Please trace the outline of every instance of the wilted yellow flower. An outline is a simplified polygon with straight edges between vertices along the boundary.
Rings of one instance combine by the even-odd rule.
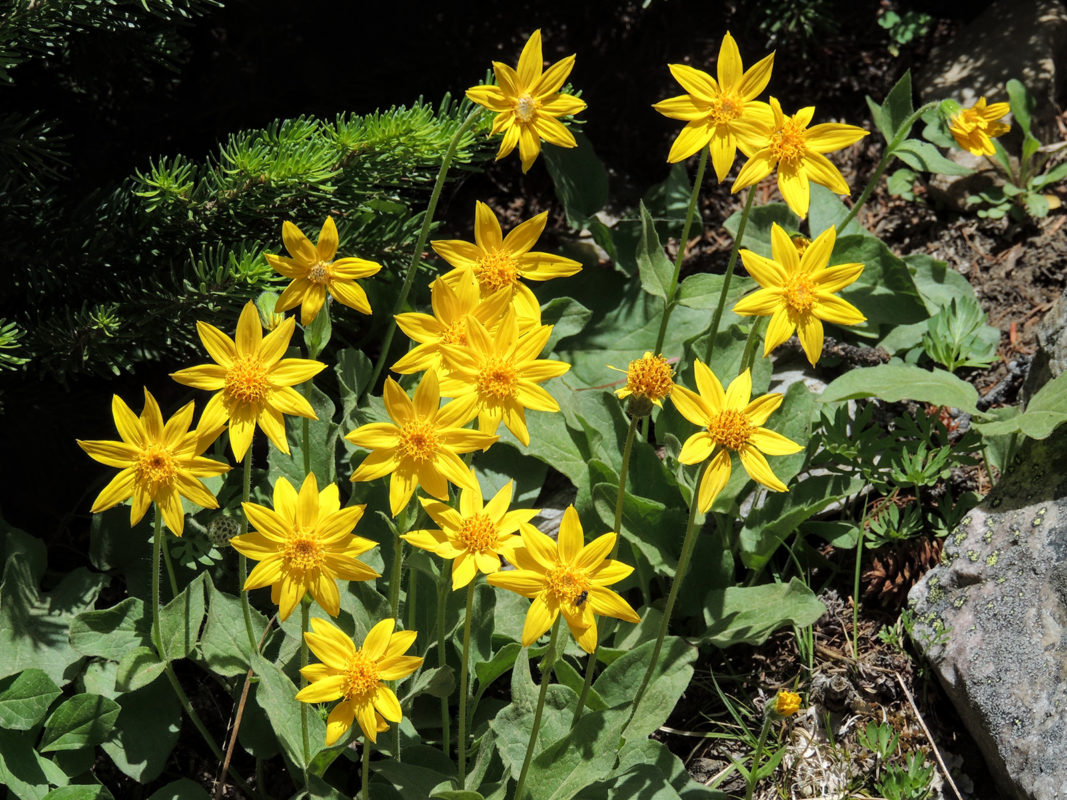
[[[742,167],[731,189],[733,193],[757,183],[777,168],[779,189],[788,206],[801,218],[807,216],[810,200],[810,181],[820,184],[839,194],[848,195],[851,191],[839,171],[823,154],[841,149],[852,144],[869,133],[856,126],[834,123],[824,123],[808,128],[814,113],[814,107],[804,107],[791,117],[785,116],[777,99],[771,96],[770,101],[773,117],[771,128],[764,132],[764,143]]]
[[[479,201],[476,205],[474,243],[458,240],[438,240],[431,243],[436,253],[455,268],[443,276],[444,280],[457,289],[463,272],[471,272],[477,280],[482,300],[507,288],[523,328],[540,324],[540,305],[533,293],[520,279],[539,281],[572,276],[581,270],[581,264],[573,259],[531,250],[544,230],[548,212],[543,212],[517,226],[504,237],[498,220],[489,206]]]
[[[568,506],[562,518],[557,542],[527,523],[521,527],[522,547],[516,549],[512,561],[518,569],[493,573],[487,576],[487,582],[498,587],[508,589],[533,600],[526,616],[522,634],[522,645],[529,646],[549,629],[561,612],[579,646],[591,654],[597,647],[596,615],[609,616],[636,624],[641,620],[632,607],[619,594],[606,587],[624,579],[633,571],[632,567],[607,558],[615,545],[616,533],[608,532],[586,545],[580,520],[574,506]]]
[[[354,642],[338,628],[327,620],[315,618],[311,620],[312,631],[304,634],[308,647],[322,663],[311,664],[301,669],[301,675],[311,683],[296,694],[296,700],[308,703],[340,701],[331,711],[327,719],[325,745],[332,746],[350,729],[354,720],[358,723],[365,737],[375,743],[378,733],[388,729],[387,722],[398,723],[402,721],[402,710],[396,694],[384,683],[407,677],[422,665],[423,658],[403,655],[418,637],[415,631],[394,632],[395,620],[384,619],[369,630],[361,648],[357,649]]]
[[[640,400],[646,400],[662,408],[662,400],[670,395],[673,385],[673,369],[667,359],[661,355],[654,355],[650,352],[646,351],[643,357],[631,361],[626,371],[627,378],[625,387],[614,392],[621,400],[631,396]]]
[[[267,262],[283,276],[293,279],[276,302],[275,312],[282,312],[301,305],[301,324],[307,326],[314,320],[323,305],[327,291],[341,303],[365,314],[372,313],[366,293],[354,280],[374,275],[382,268],[378,263],[351,257],[334,260],[338,246],[338,232],[332,217],[328,216],[320,232],[317,245],[313,245],[294,223],[287,221],[283,223],[283,242],[291,257],[266,254]]]
[[[120,397],[113,395],[112,412],[121,441],[101,440],[77,441],[78,445],[94,460],[121,470],[96,497],[91,512],[98,513],[132,498],[130,520],[132,527],[142,519],[150,503],[155,502],[166,526],[178,536],[183,534],[184,516],[181,500],[182,496],[203,508],[218,508],[217,500],[199,479],[220,474],[230,470],[228,465],[201,456],[214,437],[201,437],[197,429],[189,431],[193,415],[193,402],[187,403],[165,424],[155,398],[145,389],[145,404],[141,416],[137,417]]]
[[[440,367],[442,362],[442,346],[450,344],[467,345],[467,331],[470,317],[476,319],[488,329],[494,329],[510,305],[511,292],[503,289],[481,300],[477,281],[472,271],[463,271],[451,285],[442,278],[435,279],[431,285],[431,300],[433,315],[418,313],[399,314],[395,317],[398,327],[418,344],[392,366],[393,371],[402,374],[409,374]]]
[[[1010,104],[1005,102],[996,103],[987,106],[983,95],[973,107],[963,109],[949,120],[949,130],[960,147],[977,156],[991,156],[995,154],[995,148],[991,140],[1010,131],[1010,125],[999,121],[1003,117],[1010,112]]]
[[[248,502],[243,503],[244,511],[254,530],[230,540],[230,544],[240,553],[259,562],[249,575],[243,588],[249,590],[271,586],[271,601],[279,606],[280,619],[285,621],[307,592],[330,616],[338,616],[340,600],[336,580],[361,581],[379,577],[379,573],[357,560],[358,556],[377,546],[375,542],[351,533],[363,514],[365,505],[340,507],[338,487],[332,483],[319,492],[315,476],[309,473],[298,493],[284,477],[278,478],[273,491],[274,509]]]
[[[773,709],[776,714],[783,717],[788,717],[797,713],[799,709],[801,700],[800,695],[789,691],[780,690],[776,697]]]
[[[831,267],[827,266],[836,238],[836,228],[828,228],[806,247],[802,256],[798,257],[797,247],[782,227],[773,222],[771,237],[773,260],[763,257],[749,250],[741,250],[740,255],[748,272],[762,288],[743,298],[734,306],[733,311],[741,315],[772,315],[765,338],[764,357],[785,341],[796,331],[809,362],[814,366],[823,351],[823,320],[844,326],[863,323],[867,319],[855,306],[832,294],[857,280],[864,267],[861,263],[842,264]]]
[[[770,125],[772,114],[768,104],[754,99],[765,89],[771,75],[774,53],[768,55],[748,70],[744,71],[737,44],[728,31],[721,42],[717,65],[718,82],[705,72],[683,64],[668,65],[671,73],[688,93],[653,104],[653,108],[669,118],[687,121],[686,125],[674,141],[667,160],[671,163],[681,161],[708,146],[718,181],[723,182],[733,163],[739,146],[747,155],[760,149],[762,130]]]
[[[725,393],[719,380],[704,362],[696,360],[693,366],[699,394],[676,384],[670,398],[681,415],[704,429],[687,438],[678,457],[680,464],[696,464],[712,458],[698,488],[697,501],[700,512],[706,512],[727,483],[731,473],[731,453],[737,453],[745,470],[752,479],[774,491],[786,491],[787,487],[774,475],[763,455],[787,455],[800,451],[802,447],[784,436],[761,426],[781,404],[783,396],[777,393],[765,394],[749,402],[752,386],[750,371],[746,370],[733,381]]]
[[[504,133],[497,160],[507,156],[518,144],[523,173],[529,170],[541,150],[541,140],[561,147],[572,148],[576,146],[575,138],[557,118],[580,113],[587,104],[577,97],[559,92],[573,67],[575,56],[570,55],[543,71],[541,32],[536,29],[524,46],[516,70],[501,62],[492,62],[498,85],[482,85],[467,89],[466,96],[473,102],[496,112],[491,131],[492,135]]]
[[[389,495],[392,515],[396,516],[404,507],[418,486],[437,499],[448,500],[448,481],[462,488],[472,488],[477,484],[458,454],[488,448],[499,437],[461,428],[473,415],[469,413],[476,403],[473,396],[440,406],[439,382],[435,371],[427,371],[416,389],[413,402],[395,380],[388,378],[384,388],[385,406],[393,422],[369,423],[349,432],[345,438],[354,445],[372,450],[352,475],[351,481],[368,481],[391,474]]]
[[[307,359],[282,359],[295,329],[295,319],[288,319],[264,337],[255,303],[247,302],[238,321],[235,341],[211,324],[197,321],[198,334],[208,353],[217,362],[184,369],[170,375],[180,384],[215,392],[203,412],[201,426],[221,428],[224,420],[229,420],[230,444],[236,460],[241,461],[249,448],[257,423],[280,451],[288,454],[283,413],[313,419],[317,418],[311,406],[303,396],[291,387],[308,380],[326,367],[324,363]]]
[[[515,311],[510,309],[495,332],[491,335],[478,320],[472,318],[468,326],[466,346],[449,345],[442,348],[448,373],[439,383],[442,396],[471,401],[469,415],[464,422],[478,416],[480,431],[489,434],[495,433],[502,422],[523,445],[529,445],[529,435],[524,410],[559,412],[559,404],[539,383],[566,373],[571,367],[564,362],[538,358],[551,334],[552,326],[542,326],[520,335]]]
[[[488,503],[484,503],[480,486],[472,471],[475,488],[464,488],[460,494],[458,511],[441,502],[420,498],[421,503],[434,522],[441,527],[437,530],[416,530],[401,536],[412,545],[430,551],[443,558],[452,559],[452,586],[454,590],[468,585],[479,572],[490,574],[499,571],[501,555],[510,562],[514,549],[522,542],[517,534],[522,524],[527,523],[539,513],[539,509],[526,509],[508,510],[513,494],[513,482],[509,481]]]

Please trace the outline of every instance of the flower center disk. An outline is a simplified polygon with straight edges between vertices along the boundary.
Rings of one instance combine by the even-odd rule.
[[[525,93],[517,99],[514,113],[520,122],[528,123],[534,118],[536,111],[536,102],[529,93]]]
[[[441,338],[441,342],[445,344],[453,344],[468,345],[467,330],[467,315],[464,316],[447,326]]]
[[[771,153],[778,161],[791,163],[801,160],[805,153],[806,146],[804,128],[798,124],[795,120],[789,119],[784,124],[782,128],[771,134],[769,148]]]
[[[483,512],[464,519],[461,524],[458,534],[458,538],[464,548],[471,552],[482,553],[492,551],[498,543],[499,539],[496,525],[490,517]]]
[[[266,400],[270,392],[271,387],[262,363],[258,358],[245,356],[237,359],[227,372],[225,379],[224,393],[229,397],[241,403],[252,404],[258,404]]]
[[[565,566],[560,566],[547,573],[547,581],[548,591],[560,602],[574,604],[583,593],[588,593],[591,583],[584,571]]]
[[[329,266],[326,262],[319,261],[308,271],[307,278],[310,282],[321,285],[327,283],[331,276]]]
[[[709,123],[717,125],[729,123],[742,115],[744,105],[742,100],[734,94],[723,94],[711,103],[707,118]]]
[[[502,400],[510,398],[515,395],[517,387],[517,376],[513,366],[509,360],[492,357],[485,364],[477,377],[477,385],[480,396]]]
[[[478,261],[474,271],[481,288],[488,294],[516,283],[518,272],[511,254],[504,250],[498,249],[487,253]]]
[[[667,397],[673,388],[672,376],[673,372],[667,360],[661,356],[653,356],[649,355],[631,362],[627,371],[627,388],[632,394],[654,400],[658,400]]]
[[[369,699],[377,690],[380,683],[378,665],[358,650],[354,655],[350,657],[346,666],[342,686],[343,695],[345,700],[356,700]]]
[[[137,459],[136,470],[140,482],[145,482],[157,487],[171,484],[178,472],[174,459],[169,451],[157,445],[152,445],[141,453]]]
[[[420,418],[403,424],[398,449],[402,457],[411,459],[417,462],[432,460],[437,448],[437,437],[431,425]]]
[[[708,431],[711,437],[718,445],[734,451],[741,449],[747,442],[753,429],[745,415],[740,411],[729,409],[721,412],[708,426]]]
[[[813,282],[805,275],[795,275],[789,282],[785,290],[785,299],[789,306],[797,312],[808,312],[815,303],[815,291]]]
[[[306,571],[323,566],[324,558],[323,551],[316,537],[305,535],[299,535],[288,540],[285,545],[283,556],[284,562],[289,568],[300,571]]]

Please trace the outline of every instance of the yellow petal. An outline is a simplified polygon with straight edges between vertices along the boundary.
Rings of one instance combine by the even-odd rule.
[[[691,464],[702,463],[711,455],[716,445],[706,430],[691,435],[684,444],[678,456],[678,461],[683,464]]]
[[[713,78],[705,72],[683,64],[669,64],[668,68],[673,76],[689,94],[707,103],[711,103],[718,98],[721,93],[719,86]]]
[[[559,613],[559,607],[550,608],[544,599],[539,596],[534,598],[526,616],[521,637],[522,646],[529,646],[539,638],[551,627]]]
[[[739,88],[742,80],[743,66],[738,47],[732,36],[727,32],[724,36],[721,43],[717,61],[717,72],[719,85],[721,92],[733,92]]]
[[[775,456],[782,455],[788,455],[798,452],[803,449],[799,444],[776,432],[765,428],[758,428],[750,433],[749,444],[766,454]]]
[[[97,513],[112,507],[124,501],[132,495],[134,490],[135,472],[133,468],[127,468],[120,471],[105,487],[96,498],[91,509],[92,513]]]
[[[757,482],[774,491],[787,491],[787,487],[774,475],[764,456],[754,447],[747,445],[738,451],[742,464],[749,476]]]
[[[821,355],[824,339],[823,325],[815,315],[809,312],[798,315],[797,328],[797,334],[809,362],[813,367]]]
[[[539,29],[533,32],[524,46],[518,61],[517,72],[519,86],[522,90],[529,91],[535,86],[542,74],[543,63],[541,33]]]
[[[318,259],[324,262],[331,262],[335,258],[339,242],[337,227],[331,215],[327,217],[321,229],[316,246],[317,255]]]
[[[718,454],[710,461],[705,471],[699,487],[697,496],[698,508],[703,514],[710,509],[716,498],[728,482],[731,472],[731,459],[728,451],[720,450]]]
[[[283,224],[282,236],[286,249],[293,258],[303,263],[310,264],[316,260],[316,250],[309,240],[294,223],[286,220]]]
[[[258,312],[254,303],[250,300],[243,308],[238,322],[235,342],[237,355],[248,357],[256,355],[262,338],[262,329]]]
[[[783,304],[772,314],[765,337],[764,350],[764,356],[769,355],[772,351],[785,342],[791,337],[795,328],[795,324],[792,320],[787,306]]]

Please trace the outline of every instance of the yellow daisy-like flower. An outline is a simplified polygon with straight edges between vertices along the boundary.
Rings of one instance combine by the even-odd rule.
[[[487,449],[499,437],[461,428],[473,415],[469,413],[475,402],[473,397],[440,405],[439,381],[435,371],[427,371],[416,389],[413,402],[394,379],[388,378],[384,388],[385,406],[393,422],[369,423],[349,432],[345,438],[354,445],[372,450],[351,477],[351,481],[368,481],[390,474],[390,510],[395,517],[405,506],[418,486],[438,500],[448,500],[448,481],[465,490],[478,486],[458,454]]]
[[[327,620],[313,618],[311,622],[312,631],[304,634],[308,647],[322,663],[311,664],[301,669],[301,675],[311,683],[296,694],[296,700],[308,703],[340,701],[331,711],[327,719],[325,745],[332,747],[357,721],[366,739],[376,743],[378,733],[388,729],[387,722],[398,723],[402,721],[402,710],[397,696],[384,682],[403,679],[420,667],[423,661],[421,657],[403,655],[418,637],[415,631],[394,631],[395,623],[393,619],[382,620],[369,631],[360,649],[338,628]]]
[[[467,330],[468,346],[451,345],[443,347],[445,364],[449,371],[440,384],[442,396],[470,401],[470,412],[465,422],[477,416],[480,430],[488,434],[495,433],[502,422],[523,445],[529,445],[529,432],[526,424],[525,409],[558,413],[560,409],[554,398],[538,384],[569,371],[570,365],[563,362],[538,358],[551,334],[552,326],[542,326],[520,335],[515,310],[509,310],[495,333],[491,335],[480,322],[472,318]]]
[[[193,415],[193,402],[188,403],[165,423],[155,398],[145,389],[145,403],[141,416],[137,417],[120,397],[113,395],[112,412],[121,441],[105,440],[77,440],[78,445],[94,460],[121,470],[96,497],[91,512],[98,513],[132,498],[130,520],[132,527],[142,519],[150,503],[155,502],[167,527],[178,536],[183,534],[184,516],[181,500],[182,496],[204,508],[218,508],[217,500],[199,479],[224,473],[230,469],[228,465],[201,456],[215,437],[202,436],[199,428],[189,431]]]
[[[267,254],[266,259],[275,270],[292,281],[276,302],[275,309],[276,314],[301,305],[301,324],[307,326],[313,321],[324,304],[327,291],[338,301],[364,314],[371,314],[371,308],[365,291],[354,280],[372,276],[382,268],[379,263],[352,257],[335,259],[338,246],[338,232],[332,217],[328,216],[320,232],[316,246],[312,244],[296,225],[288,221],[283,222],[283,241],[290,257]]]
[[[773,712],[777,715],[783,717],[787,717],[795,715],[799,711],[801,700],[800,695],[789,691],[781,690],[777,694],[773,708]]]
[[[542,140],[561,147],[572,148],[577,145],[574,137],[558,118],[579,113],[586,108],[586,103],[577,97],[559,92],[573,67],[575,56],[570,55],[543,71],[541,31],[536,29],[522,50],[516,70],[501,62],[492,62],[497,85],[479,85],[467,90],[466,95],[471,101],[496,112],[490,135],[504,134],[496,160],[506,157],[518,144],[523,173],[529,170],[540,152]]]
[[[392,366],[392,370],[400,374],[409,374],[442,367],[442,346],[451,344],[466,345],[469,318],[475,318],[488,329],[494,329],[510,305],[511,293],[503,289],[482,300],[473,272],[463,271],[451,285],[442,278],[435,279],[431,285],[431,300],[433,315],[418,313],[407,313],[396,315],[397,324],[417,345]]]
[[[647,350],[643,356],[630,362],[626,371],[627,378],[625,387],[614,392],[621,400],[630,397],[662,407],[662,400],[669,396],[674,385],[673,380],[674,371],[667,359],[661,355],[654,355]]]
[[[737,453],[745,470],[753,480],[774,491],[786,491],[787,487],[774,475],[763,455],[787,455],[800,451],[802,447],[784,436],[761,426],[781,404],[783,396],[777,393],[765,394],[750,402],[752,385],[750,371],[746,370],[733,381],[725,392],[719,380],[704,362],[695,360],[694,368],[699,394],[676,384],[671,395],[672,402],[681,414],[704,429],[688,437],[677,459],[684,464],[696,464],[712,458],[698,488],[697,501],[700,512],[707,512],[728,481],[731,473],[731,453]]]
[[[508,510],[513,494],[513,482],[508,482],[488,503],[484,503],[480,486],[472,471],[474,489],[464,488],[460,494],[458,511],[441,502],[420,498],[423,507],[440,529],[411,531],[401,537],[411,544],[429,551],[443,558],[452,559],[452,585],[454,590],[468,585],[479,573],[490,574],[499,571],[501,555],[511,562],[515,548],[522,544],[518,533],[520,526],[528,522],[539,513],[538,509]]]
[[[477,279],[482,300],[505,288],[510,290],[509,298],[514,305],[524,328],[540,324],[540,305],[533,293],[520,279],[540,281],[572,276],[581,270],[581,264],[575,260],[542,252],[530,252],[546,226],[548,212],[543,212],[517,226],[504,237],[498,220],[489,206],[479,201],[476,205],[474,243],[458,240],[439,240],[431,242],[434,251],[455,268],[441,277],[456,289],[463,274],[469,271]]]
[[[856,280],[865,266],[856,262],[827,267],[836,240],[836,230],[831,226],[805,247],[803,255],[798,256],[798,249],[783,228],[773,222],[771,237],[773,259],[768,259],[748,250],[740,250],[742,260],[749,273],[762,288],[743,298],[734,306],[733,311],[741,315],[772,316],[765,339],[764,357],[788,340],[795,329],[809,362],[814,366],[821,354],[823,346],[823,320],[844,326],[863,323],[867,319],[856,307],[833,294]]]
[[[606,558],[615,545],[616,533],[607,532],[586,545],[580,519],[572,505],[563,513],[557,542],[529,524],[523,524],[521,534],[523,546],[515,550],[513,561],[517,569],[489,574],[486,580],[492,585],[510,590],[533,600],[525,620],[522,635],[522,646],[529,646],[550,628],[561,613],[579,646],[591,654],[597,647],[597,629],[595,615],[608,616],[636,624],[641,618],[622,597],[607,587],[624,579],[634,570],[632,566]]]
[[[973,107],[963,109],[949,120],[949,130],[961,148],[977,156],[992,156],[996,153],[992,139],[1007,133],[1011,125],[998,121],[1011,111],[1007,102],[995,103],[987,106],[983,95]]]
[[[309,402],[292,387],[310,379],[327,366],[319,361],[304,359],[282,359],[295,329],[295,319],[289,318],[264,337],[255,304],[249,301],[243,309],[238,322],[235,341],[211,324],[197,321],[198,333],[208,353],[217,362],[180,370],[170,376],[183,385],[215,392],[204,411],[203,418],[221,429],[224,420],[229,420],[230,444],[236,460],[241,461],[249,449],[257,423],[279,450],[288,454],[283,413],[313,419],[317,418]]]
[[[298,493],[284,477],[277,479],[273,493],[274,509],[248,502],[242,504],[245,513],[254,530],[230,540],[232,545],[239,553],[259,562],[249,575],[243,587],[246,591],[271,586],[271,602],[278,604],[280,619],[286,620],[307,592],[330,616],[338,616],[340,600],[336,580],[361,581],[380,577],[378,573],[356,558],[376,546],[375,542],[351,533],[364,513],[364,504],[340,508],[338,487],[331,483],[320,492],[314,474],[308,474]]]
[[[733,193],[757,183],[777,168],[779,189],[788,206],[801,218],[807,216],[810,200],[810,181],[820,184],[839,194],[848,195],[851,191],[839,171],[823,154],[841,149],[854,143],[869,133],[861,128],[847,124],[825,123],[808,128],[814,113],[814,107],[804,107],[791,117],[785,116],[777,99],[771,96],[770,104],[773,115],[772,127],[764,132],[763,144],[742,167],[731,189]]]
[[[772,113],[769,104],[754,100],[766,87],[771,75],[774,53],[768,55],[748,70],[744,71],[737,43],[727,31],[721,43],[717,64],[717,81],[705,72],[683,64],[668,65],[671,73],[688,93],[653,104],[653,108],[665,116],[688,123],[674,141],[667,159],[670,163],[682,161],[708,145],[718,181],[723,182],[733,164],[738,146],[748,155],[759,149],[763,129],[771,124]]]

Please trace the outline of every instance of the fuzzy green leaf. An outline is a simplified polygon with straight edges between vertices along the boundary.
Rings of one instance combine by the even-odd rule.
[[[537,754],[531,763],[527,779],[532,800],[569,800],[577,796],[590,784],[607,776],[615,763],[620,735],[629,715],[629,707],[622,707],[604,711],[587,711],[574,727],[564,736]]]
[[[295,699],[297,688],[284,672],[277,666],[261,656],[255,656],[253,662],[255,673],[260,680],[255,693],[255,701],[269,718],[273,731],[290,759],[299,767],[305,767],[319,750],[325,738],[325,723],[318,714],[309,714],[309,733],[310,751],[308,759],[304,759],[301,723],[301,703]]]
[[[144,603],[139,598],[129,597],[111,608],[80,613],[71,623],[69,637],[71,646],[84,655],[100,657],[117,661],[133,648],[150,643],[151,620],[145,616]]]
[[[975,423],[976,428],[986,437],[1019,433],[1032,439],[1045,439],[1060,425],[1067,421],[1067,372],[1049,382],[1034,394],[1024,411],[1007,419],[984,423]]]
[[[871,98],[867,96],[867,102],[876,126],[888,143],[898,134],[905,121],[914,111],[911,96],[912,92],[910,71],[906,71],[890,91],[881,105],[876,104]]]
[[[202,572],[175,598],[164,606],[160,612],[160,625],[166,658],[172,661],[186,657],[196,645],[205,613],[205,585],[208,579],[207,573]]]
[[[126,653],[119,663],[116,675],[116,688],[121,692],[131,692],[141,688],[151,683],[164,672],[165,664],[159,658],[155,650],[146,646],[139,646]]]
[[[120,711],[120,706],[112,700],[98,695],[79,693],[59,706],[48,718],[42,735],[40,751],[45,752],[76,749],[99,744],[107,739],[111,734]]]
[[[825,607],[802,581],[794,578],[787,584],[771,584],[747,587],[741,586],[712,591],[706,599],[704,613],[707,628],[699,638],[700,642],[720,647],[743,643],[757,645],[762,643],[776,630],[786,624],[801,626],[813,624],[826,611]]]
[[[649,294],[666,299],[672,294],[674,288],[672,284],[674,266],[664,252],[653,219],[642,202],[640,206],[641,226],[641,233],[635,258],[639,268],[642,288]]]
[[[27,731],[35,727],[44,717],[51,703],[62,693],[55,683],[40,669],[28,669],[17,675],[10,681],[4,681],[7,685],[0,693],[0,729]]]
[[[172,688],[167,681],[156,681],[135,691],[121,695],[117,700],[121,710],[115,723],[115,736],[101,745],[118,769],[139,783],[149,783],[161,774],[179,737],[181,722],[181,708]]]
[[[545,353],[551,353],[559,341],[582,331],[588,323],[592,315],[591,310],[572,298],[566,297],[560,297],[552,299],[541,308],[542,324],[553,325],[553,329],[543,351]]]
[[[210,796],[202,786],[188,778],[181,778],[157,790],[147,800],[210,800]]]
[[[974,170],[947,159],[941,153],[933,144],[917,139],[906,139],[899,147],[894,150],[894,155],[914,169],[926,172],[947,175],[969,175],[974,174]]]
[[[107,788],[100,784],[89,785],[85,784],[80,784],[56,788],[45,795],[44,800],[113,800],[113,796]]]
[[[578,147],[566,148],[547,146],[542,149],[544,161],[570,225],[576,230],[584,227],[584,223],[605,205],[608,197],[608,175],[603,163],[597,155],[587,137],[572,128]]]
[[[302,394],[306,390],[310,391],[309,401],[317,417],[315,421],[293,416],[285,416],[286,436],[291,452],[288,456],[272,446],[268,450],[269,479],[272,484],[280,477],[285,477],[298,491],[308,473],[304,466],[303,427],[306,421],[309,435],[311,470],[316,476],[320,489],[336,480],[336,450],[340,435],[340,427],[333,422],[335,406],[332,400],[316,386],[301,386],[299,390]]]
[[[207,620],[200,643],[201,652],[208,666],[216,673],[226,676],[243,675],[249,668],[253,651],[245,628],[242,606],[240,599],[221,591],[208,582],[207,587],[208,607]],[[254,633],[257,643],[266,627],[267,620],[262,614],[253,608],[251,612]]]
[[[968,413],[977,415],[977,391],[972,385],[944,370],[927,370],[914,365],[901,363],[891,363],[868,368],[854,369],[833,381],[824,391],[820,399],[823,404],[867,397],[876,397],[891,402],[910,400],[957,408]]]

